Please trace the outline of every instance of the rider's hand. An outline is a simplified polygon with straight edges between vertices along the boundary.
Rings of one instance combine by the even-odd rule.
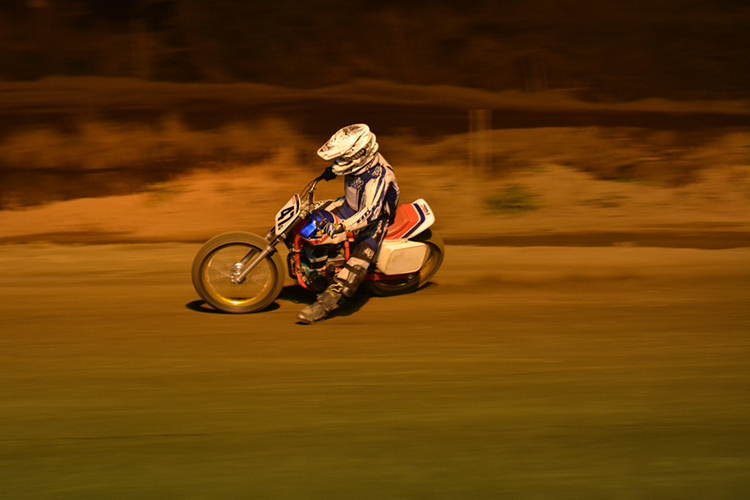
[[[327,234],[329,237],[333,237],[337,234],[344,232],[345,230],[344,226],[340,223],[334,223],[326,222],[323,228],[323,232]]]
[[[334,179],[337,177],[335,173],[333,173],[332,166],[329,166],[323,173],[320,177],[322,179],[326,181],[329,181]]]

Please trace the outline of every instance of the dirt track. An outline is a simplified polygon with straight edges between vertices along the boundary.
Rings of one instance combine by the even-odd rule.
[[[721,498],[744,499],[750,488],[750,285],[750,254],[747,249],[721,250],[634,248],[448,247],[448,257],[434,284],[417,293],[397,298],[360,298],[327,323],[307,327],[294,324],[296,288],[288,287],[279,301],[261,314],[238,316],[214,314],[201,305],[189,282],[189,266],[197,244],[70,246],[35,244],[0,247],[0,374],[2,378],[0,424],[0,498],[374,498],[572,498]]]

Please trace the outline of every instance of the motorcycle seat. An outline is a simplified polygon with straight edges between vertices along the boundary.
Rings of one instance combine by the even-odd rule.
[[[397,207],[396,214],[393,222],[388,228],[385,239],[399,239],[405,235],[408,231],[421,222],[421,218],[414,204],[403,204]]]

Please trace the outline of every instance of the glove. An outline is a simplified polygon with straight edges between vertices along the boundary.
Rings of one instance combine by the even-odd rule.
[[[333,174],[332,166],[327,168],[326,169],[320,177],[321,179],[326,181],[330,181],[336,178],[337,176],[334,172]]]
[[[344,226],[340,223],[334,223],[326,222],[322,228],[323,232],[329,236],[329,237],[333,237],[337,234],[344,232],[345,230]]]

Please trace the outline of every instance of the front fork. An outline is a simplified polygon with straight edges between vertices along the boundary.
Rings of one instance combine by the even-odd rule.
[[[232,271],[231,281],[236,284],[240,284],[244,282],[250,272],[264,259],[275,251],[275,242],[270,244],[254,258],[252,256],[256,254],[257,249],[252,250],[239,262],[234,264]]]
[[[232,283],[237,284],[243,283],[247,277],[261,261],[276,251],[276,246],[287,237],[287,233],[296,225],[298,221],[289,225],[287,230],[283,232],[279,235],[275,235],[274,229],[269,230],[265,238],[269,242],[265,249],[258,253],[256,248],[251,249],[239,262],[235,263],[232,269],[232,275],[230,279]],[[298,215],[298,220],[302,216],[307,217],[304,211]]]

